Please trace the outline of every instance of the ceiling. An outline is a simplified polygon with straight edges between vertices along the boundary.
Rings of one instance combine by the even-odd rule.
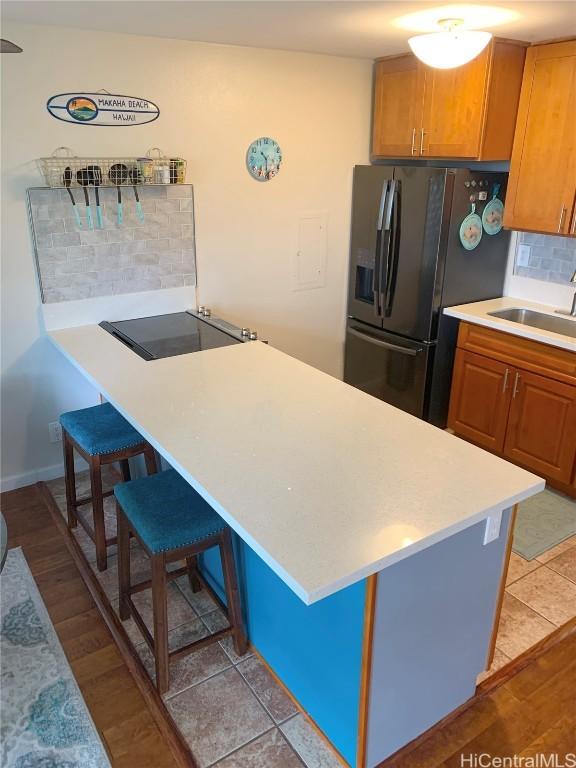
[[[3,0],[1,10],[2,20],[7,21],[189,40],[367,58],[407,51],[408,28],[417,31],[432,31],[430,23],[453,14],[453,2],[414,2],[347,0],[202,0]],[[459,4],[465,18],[472,13],[468,26],[488,29],[498,36],[531,41],[539,41],[576,35],[576,3],[572,0],[522,1],[508,0],[504,3],[486,2]],[[399,18],[420,11],[429,11],[429,19],[417,23],[410,19],[402,26]],[[510,11],[513,18],[500,20],[498,11]],[[480,9],[483,15],[477,19],[474,14]],[[489,19],[500,23],[488,23]]]

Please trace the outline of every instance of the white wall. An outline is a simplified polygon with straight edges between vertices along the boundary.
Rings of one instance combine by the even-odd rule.
[[[335,375],[341,373],[352,172],[353,164],[368,162],[371,68],[369,61],[52,28],[4,24],[2,35],[24,47],[23,54],[2,57],[2,476],[5,489],[60,472],[60,446],[49,444],[47,426],[62,410],[93,404],[96,395],[53,348],[44,336],[24,201],[26,187],[41,184],[33,161],[63,144],[72,147],[79,155],[139,154],[156,145],[189,161],[188,181],[195,183],[199,300],[230,320],[256,328],[276,346]],[[46,113],[45,101],[56,92],[102,89],[151,99],[161,107],[160,120],[144,126],[125,128],[93,128],[59,122]],[[290,278],[299,214],[325,210],[328,218],[328,251],[325,288],[293,293]],[[278,139],[284,154],[284,166],[276,179],[267,184],[251,181],[243,165],[248,142],[264,134]]]

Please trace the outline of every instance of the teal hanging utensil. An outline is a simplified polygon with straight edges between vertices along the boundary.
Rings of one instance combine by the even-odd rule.
[[[500,189],[500,184],[494,184],[492,191],[492,199],[486,205],[482,214],[482,222],[484,230],[487,234],[492,236],[497,234],[503,229],[504,204],[498,197]]]
[[[96,209],[97,228],[103,229],[103,219],[98,187],[102,184],[102,171],[98,165],[89,165],[87,168],[88,176],[90,184],[94,185],[95,189]]]
[[[476,212],[476,206],[474,202],[471,205],[471,212],[465,217],[460,226],[459,232],[460,242],[465,249],[470,251],[475,249],[479,244],[481,240],[483,231],[482,221],[480,217]]]
[[[133,188],[135,197],[135,201],[136,212],[138,219],[143,223],[145,219],[141,204],[138,193],[136,184],[141,182],[141,175],[137,167],[135,167],[130,169],[130,178],[133,183]]]
[[[120,226],[123,222],[123,209],[120,185],[125,184],[128,178],[128,170],[127,166],[121,163],[116,163],[111,166],[109,173],[109,178],[112,183],[116,185],[117,189],[117,222]]]
[[[65,170],[63,176],[63,183],[66,188],[72,204],[76,224],[78,228],[82,229],[82,221],[76,203],[74,196],[70,187],[72,181],[73,175],[71,168],[68,166]]]
[[[87,188],[90,183],[87,169],[83,168],[78,171],[76,175],[77,181],[83,188],[85,200],[87,225],[90,230],[94,229],[92,213],[90,203],[89,193]]]

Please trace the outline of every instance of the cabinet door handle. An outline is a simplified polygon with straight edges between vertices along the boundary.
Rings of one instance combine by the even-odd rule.
[[[513,395],[512,396],[514,400],[518,392],[518,386],[520,379],[520,374],[516,371],[515,378],[513,391]]]
[[[562,231],[563,226],[566,212],[566,208],[563,204],[562,206],[557,230],[557,233],[561,233]]]
[[[421,155],[424,154],[424,140],[425,132],[423,128],[421,130],[420,149],[420,153]]]
[[[573,216],[572,225],[570,230],[570,234],[576,234],[576,209]]]
[[[505,393],[507,389],[508,380],[509,376],[509,369],[507,368],[506,367],[504,376],[502,389],[502,393]]]
[[[414,127],[412,131],[412,133],[411,154],[414,155],[415,153],[415,146],[416,132],[416,128]]]

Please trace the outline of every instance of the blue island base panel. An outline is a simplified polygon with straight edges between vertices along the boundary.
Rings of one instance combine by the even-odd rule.
[[[366,768],[372,768],[425,731],[474,695],[477,675],[485,669],[493,626],[511,516],[509,509],[503,513],[499,538],[484,546],[485,520],[378,573],[374,618],[371,677],[367,724],[367,753]]]
[[[309,606],[305,605],[253,550],[235,536],[235,548],[243,609],[249,641],[350,766],[356,766],[366,589],[366,580],[361,581]],[[212,549],[202,556],[200,566],[204,576],[220,597],[224,599],[223,578],[218,549]]]

